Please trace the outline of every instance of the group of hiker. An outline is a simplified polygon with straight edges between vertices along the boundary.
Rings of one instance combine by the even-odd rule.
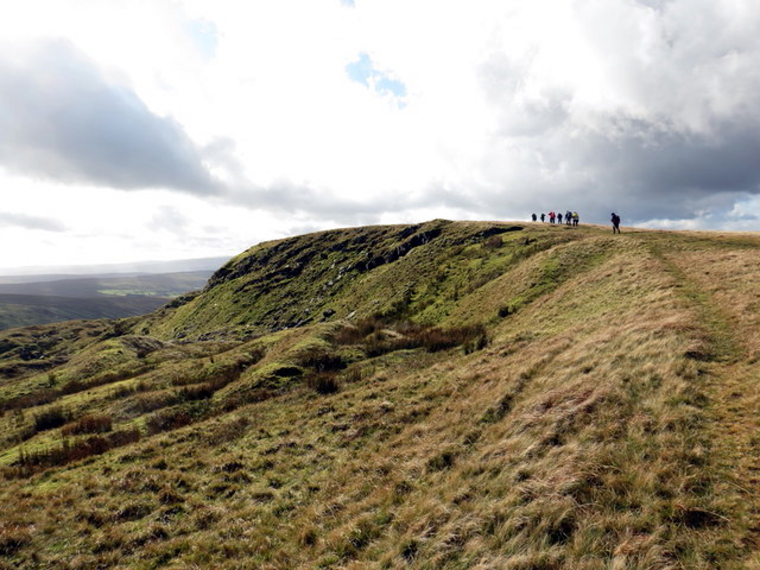
[[[552,224],[560,224],[564,223],[569,226],[578,226],[579,222],[579,215],[577,211],[573,211],[567,210],[564,214],[561,212],[556,213],[552,211],[547,214],[543,213],[539,215],[533,213],[531,216],[534,223],[540,218],[541,223],[547,221]],[[621,217],[612,211],[611,216],[612,229],[613,233],[620,233],[620,228],[619,228]]]
[[[569,226],[578,226],[579,220],[579,215],[577,211],[573,211],[567,210],[563,216],[563,212],[556,212],[552,211],[547,214],[541,212],[540,217],[541,222],[545,222],[547,218],[550,224],[562,224],[564,219],[564,223]],[[539,217],[534,212],[532,215],[532,221],[536,222]]]

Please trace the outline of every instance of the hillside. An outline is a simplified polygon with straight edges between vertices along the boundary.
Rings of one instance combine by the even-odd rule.
[[[760,355],[760,235],[638,231],[612,236],[606,228],[434,220],[425,224],[336,230],[256,245],[219,268],[202,291],[178,298],[150,315],[121,320],[76,321],[0,332],[0,465],[3,477],[0,523],[0,568],[324,568],[576,570],[760,568],[760,447],[757,380]]]

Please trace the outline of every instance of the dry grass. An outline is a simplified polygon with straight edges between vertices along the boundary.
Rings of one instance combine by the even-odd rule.
[[[458,347],[432,352],[422,344],[367,355],[364,340],[381,331],[396,339],[405,330],[358,319],[354,326],[330,324],[288,330],[247,343],[218,345],[213,355],[189,344],[181,358],[169,344],[144,356],[153,368],[121,383],[142,382],[143,389],[115,400],[110,385],[64,397],[53,405],[75,414],[68,427],[88,417],[112,417],[114,431],[138,425],[141,440],[74,463],[5,481],[1,496],[8,507],[0,518],[0,553],[7,568],[319,568],[584,570],[758,568],[758,524],[756,338],[758,292],[751,283],[758,260],[754,248],[672,235],[673,255],[662,250],[670,234],[625,234],[614,241],[605,235],[539,227],[536,238],[560,234],[564,242],[529,254],[460,300],[439,326],[448,332],[475,322],[484,322],[490,343],[471,353]],[[492,256],[482,267],[513,254],[508,234],[500,244],[472,247],[472,254]],[[27,442],[30,451],[60,444],[59,426],[41,431]],[[6,412],[2,425],[14,434],[34,425],[32,409],[22,417]],[[308,387],[321,373],[338,382],[339,390]],[[241,395],[257,393],[267,384],[268,397],[247,401]],[[220,377],[209,397],[194,397]],[[232,412],[224,404],[235,395],[241,398]],[[509,303],[518,309],[500,316],[499,309]],[[276,376],[285,369],[302,371],[300,375]],[[720,357],[728,346],[732,358]],[[164,402],[156,409],[144,402]]]

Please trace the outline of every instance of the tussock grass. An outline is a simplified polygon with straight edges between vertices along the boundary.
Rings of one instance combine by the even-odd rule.
[[[64,437],[68,436],[108,432],[112,430],[113,424],[112,420],[109,416],[91,415],[86,415],[79,419],[75,422],[62,428],[61,433]]]
[[[57,397],[38,409],[24,405],[0,417],[6,437],[0,457],[6,468],[0,529],[1,562],[15,567],[120,568],[133,567],[470,569],[700,569],[757,567],[758,525],[756,343],[756,243],[747,235],[738,242],[699,235],[644,232],[611,237],[594,229],[540,227],[505,233],[499,224],[438,222],[418,227],[347,230],[311,238],[265,244],[231,262],[214,287],[185,304],[139,322],[137,340],[128,332],[83,347],[56,371],[52,388],[45,375],[21,376],[2,392],[10,398],[33,396],[81,377],[83,382],[109,374],[108,362],[131,376]],[[21,474],[19,436],[34,427],[35,415],[57,407],[72,415],[62,424],[35,431],[23,445],[27,457],[39,457],[134,429],[140,438],[59,464],[41,459]],[[271,303],[279,294],[272,287],[308,293],[286,309]],[[305,298],[315,319],[268,335],[264,329],[294,323],[289,311],[303,316]],[[112,432],[92,433],[88,427],[89,418],[109,418]]]

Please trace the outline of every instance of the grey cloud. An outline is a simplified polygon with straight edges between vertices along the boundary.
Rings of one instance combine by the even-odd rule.
[[[173,207],[163,205],[146,225],[150,230],[163,230],[178,234],[184,234],[189,225],[189,221],[180,211]]]
[[[423,191],[412,194],[400,195],[390,192],[383,197],[360,200],[346,199],[329,192],[321,191],[309,186],[288,181],[279,181],[266,187],[262,187],[245,184],[237,187],[228,194],[226,198],[237,204],[243,204],[249,207],[274,212],[296,215],[305,215],[311,218],[348,226],[373,224],[378,222],[384,214],[398,214],[417,209],[440,207],[458,208],[464,210],[472,210],[475,205],[464,193],[444,184],[433,184]]]
[[[200,194],[216,194],[221,188],[203,166],[201,153],[176,121],[153,114],[134,92],[127,88],[107,81],[98,69],[68,41],[58,40],[40,43],[24,58],[0,57],[0,165],[24,174],[44,177],[68,183],[83,183],[123,189],[162,187]]]
[[[756,159],[760,154],[760,135],[757,123],[742,124],[723,124],[718,127],[719,137],[699,136],[665,132],[649,138],[645,143],[635,131],[621,137],[587,136],[573,147],[568,145],[566,159],[571,169],[592,168],[593,174],[589,186],[584,190],[586,197],[613,208],[622,203],[628,210],[631,221],[695,218],[710,210],[730,210],[733,204],[750,194],[760,193],[760,165]]]
[[[21,227],[27,229],[48,231],[55,232],[62,232],[67,230],[66,226],[59,221],[54,219],[18,213],[4,213],[0,212],[0,225]]]
[[[231,201],[254,208],[289,214],[306,214],[323,219],[331,219],[340,223],[349,223],[369,213],[376,215],[387,209],[377,209],[377,203],[347,200],[328,192],[322,192],[307,185],[302,185],[283,180],[272,184],[267,187],[262,187],[245,184],[239,186],[227,196]]]
[[[605,15],[620,10],[605,24],[596,8],[580,7],[575,14],[578,24],[588,31],[588,44],[594,47],[607,87],[616,95],[600,106],[593,104],[570,82],[532,74],[534,54],[492,53],[481,68],[482,84],[496,113],[493,144],[483,157],[482,168],[488,187],[468,189],[483,209],[526,212],[575,207],[597,221],[606,221],[611,211],[623,210],[627,224],[651,220],[726,219],[736,203],[760,193],[760,105],[756,95],[760,88],[760,35],[760,10],[751,8],[742,20],[727,11],[730,7],[699,1],[699,8],[682,0],[639,0],[638,4],[618,3],[605,4]]]

